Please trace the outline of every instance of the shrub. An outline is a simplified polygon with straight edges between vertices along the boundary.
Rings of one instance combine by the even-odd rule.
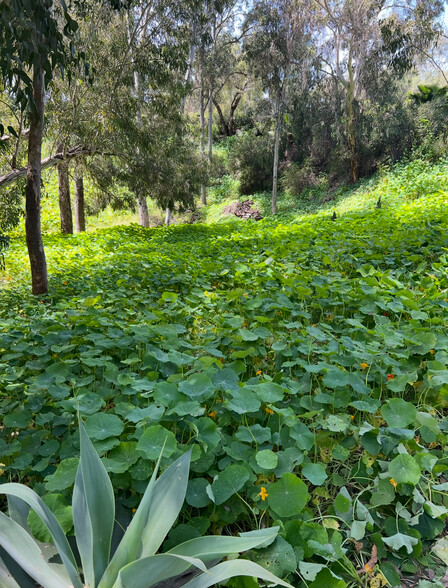
[[[238,136],[233,143],[229,156],[229,168],[232,173],[239,176],[240,182],[240,192],[244,195],[248,195],[270,189],[272,184],[273,174],[273,162],[274,140],[273,136],[269,133],[255,137],[253,133],[245,133]]]

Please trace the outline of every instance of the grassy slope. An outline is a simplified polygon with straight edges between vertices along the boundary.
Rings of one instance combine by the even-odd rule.
[[[135,226],[104,229],[92,234],[70,236],[48,235],[45,240],[51,276],[51,296],[40,303],[28,294],[26,254],[22,243],[14,243],[7,257],[10,291],[3,291],[0,312],[1,410],[11,415],[0,435],[0,459],[8,476],[30,479],[34,485],[53,473],[58,460],[73,458],[77,452],[71,428],[79,404],[85,417],[100,410],[119,416],[125,432],[110,437],[140,443],[143,428],[160,424],[173,433],[170,459],[196,438],[199,442],[193,464],[201,508],[191,498],[183,519],[189,533],[200,527],[200,517],[212,517],[215,531],[252,528],[254,514],[232,493],[214,508],[203,489],[219,471],[236,464],[240,469],[231,472],[246,503],[261,508],[260,484],[271,494],[264,521],[282,520],[285,538],[295,550],[275,571],[286,576],[297,557],[312,563],[326,562],[321,550],[304,539],[310,531],[322,543],[344,541],[349,558],[327,563],[350,585],[377,545],[382,571],[393,580],[393,572],[384,562],[390,560],[411,574],[417,565],[429,567],[428,548],[443,528],[445,495],[432,489],[435,482],[444,482],[448,388],[447,285],[448,170],[445,163],[432,167],[417,161],[371,182],[312,214],[293,213],[257,223],[227,220],[223,223],[144,230]],[[106,442],[99,448],[127,505],[144,487],[144,452],[134,467],[114,467],[121,450]],[[294,471],[306,482],[309,495],[292,488],[291,495],[306,502],[292,518],[276,501],[288,471]],[[334,501],[361,493],[372,519],[359,511],[335,510]],[[405,473],[416,468],[423,476],[418,483]],[[413,486],[424,501],[437,505],[424,512]],[[399,467],[401,453],[410,454],[403,472]],[[398,534],[405,537],[403,547],[388,539]],[[54,436],[58,442],[49,456],[45,448]],[[147,409],[155,403],[160,408],[150,415],[136,409]],[[155,383],[168,380],[172,385],[169,391]],[[211,488],[226,494],[216,479]],[[359,552],[350,536],[364,543]],[[55,483],[46,490],[65,491]],[[374,207],[381,194],[383,208]],[[19,442],[9,435],[19,430]],[[399,478],[394,489],[388,479]],[[276,462],[263,468],[264,459]],[[329,219],[335,209],[337,221]]]

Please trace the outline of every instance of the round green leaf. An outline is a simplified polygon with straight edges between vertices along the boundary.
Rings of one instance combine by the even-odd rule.
[[[62,461],[54,473],[45,478],[47,491],[51,492],[55,492],[63,490],[69,487],[74,483],[78,466],[79,460],[78,458],[67,458]]]
[[[196,478],[189,481],[187,490],[186,495],[186,502],[191,506],[197,508],[202,508],[206,506],[210,503],[210,499],[206,492],[206,488],[209,483],[205,478]]]
[[[278,463],[278,458],[277,454],[270,450],[262,450],[257,453],[255,457],[257,464],[264,469],[271,470],[276,468]]]
[[[313,485],[318,486],[322,485],[327,478],[326,470],[324,465],[319,463],[315,464],[313,463],[309,463],[304,465],[302,469],[302,473]]]
[[[194,374],[186,380],[179,383],[178,387],[180,391],[189,397],[199,401],[205,401],[213,395],[215,390],[214,384],[210,378],[204,374]]]
[[[404,428],[413,422],[417,413],[416,409],[414,405],[400,398],[390,398],[387,402],[381,409],[381,413],[387,424],[391,427]]]
[[[116,437],[120,435],[124,429],[124,425],[121,419],[116,415],[99,412],[88,417],[85,423],[85,428],[89,438],[93,441],[103,440],[110,437]]]
[[[226,468],[216,476],[211,487],[214,498],[215,504],[219,505],[223,503],[242,488],[250,476],[249,471],[244,466],[233,464]]]
[[[308,489],[305,483],[292,473],[285,473],[279,481],[269,487],[268,496],[268,503],[270,508],[280,517],[291,517],[301,512],[306,505],[309,499]]]
[[[391,477],[398,483],[404,483],[417,484],[420,479],[421,473],[419,465],[413,457],[407,454],[400,454],[392,460],[389,466],[389,472]]]
[[[158,459],[158,458],[164,445],[163,457],[170,457],[176,449],[177,445],[176,439],[173,433],[160,425],[157,425],[146,428],[138,443],[137,449],[145,453],[147,459],[154,460]]]

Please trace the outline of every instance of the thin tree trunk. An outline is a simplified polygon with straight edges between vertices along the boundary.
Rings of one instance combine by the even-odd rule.
[[[28,147],[28,159],[26,193],[26,214],[25,221],[27,245],[30,261],[32,280],[32,294],[37,295],[48,293],[48,284],[47,269],[41,231],[40,204],[41,192],[40,188],[41,180],[41,161],[42,141],[44,122],[44,72],[39,63],[34,66],[33,81],[33,90],[34,104],[30,110],[30,127]]]
[[[73,225],[70,192],[70,184],[68,171],[69,165],[67,161],[63,161],[58,167],[58,181],[59,203],[61,230],[62,234],[73,234]],[[61,153],[63,150],[63,146],[59,144],[58,149]]]
[[[350,179],[351,183],[356,183],[359,178],[359,172],[356,137],[356,127],[354,103],[354,98],[352,88],[349,89],[348,104],[347,138],[350,156]]]
[[[211,164],[212,160],[213,150],[213,136],[212,132],[213,124],[213,89],[211,86],[209,93],[209,102],[208,125],[208,153],[209,163]]]
[[[192,24],[191,41],[189,57],[186,71],[184,80],[186,85],[190,82],[191,78],[196,48],[196,36],[197,28],[196,17],[194,17]],[[185,110],[186,100],[186,94],[182,99],[180,109],[180,114],[183,115]]]
[[[347,66],[349,79],[347,90],[348,94],[347,113],[347,138],[350,157],[350,179],[351,183],[355,183],[359,180],[358,171],[358,163],[356,137],[355,104],[355,81],[353,67],[353,44],[351,44],[349,49]]]
[[[275,114],[275,132],[274,153],[273,176],[272,201],[272,214],[276,215],[277,211],[277,186],[278,170],[279,150],[280,128],[280,111],[281,93],[281,89],[278,89],[276,97]]]
[[[149,214],[146,197],[142,196],[138,196],[137,199],[138,203],[139,215],[139,224],[144,227],[149,227]]]
[[[200,148],[201,160],[203,166],[205,163],[205,113],[204,94],[204,90],[203,83],[201,80],[200,97],[200,124],[201,128],[200,133]],[[201,185],[201,202],[203,205],[207,205],[206,187],[203,182]]]
[[[139,212],[139,224],[144,227],[149,227],[149,216],[146,198],[142,193],[138,192],[136,194],[137,204]],[[134,80],[134,85],[135,93],[138,99],[142,100],[141,86],[140,81],[140,76],[138,71],[134,70],[133,74]],[[131,45],[131,37],[132,25],[129,18],[129,13],[127,14],[128,30],[128,40],[131,53],[131,59],[134,66],[135,64],[134,57]],[[138,107],[136,115],[136,122],[138,130],[142,128],[142,116],[141,109]],[[141,6],[140,4],[136,10],[141,10]],[[137,148],[137,155],[139,152],[139,148]]]
[[[171,210],[168,206],[166,209],[165,220],[165,225],[168,226],[171,224]]]
[[[85,216],[85,210],[84,187],[83,176],[75,176],[75,184],[74,207],[75,225],[75,229],[77,233],[86,231]]]

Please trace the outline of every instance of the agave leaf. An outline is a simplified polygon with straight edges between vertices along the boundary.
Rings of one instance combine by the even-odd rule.
[[[2,513],[0,513],[0,544],[7,552],[22,568],[27,573],[39,584],[46,588],[70,588],[71,582],[69,578],[65,581],[48,565],[42,552],[39,548],[37,544],[27,532],[17,523]]]
[[[271,583],[273,585],[279,585],[288,588],[293,588],[290,584],[280,579],[257,564],[247,560],[237,560],[223,562],[209,569],[207,574],[202,574],[185,584],[183,588],[208,588],[233,577],[242,576],[256,577]]]
[[[138,559],[141,553],[142,544],[141,540],[144,528],[148,519],[149,508],[151,503],[152,495],[163,452],[163,448],[139,506],[129,526],[120,542],[104,575],[99,584],[98,588],[107,588],[113,584],[117,578],[119,571],[126,565]]]
[[[159,554],[150,557],[142,558],[125,566],[120,572],[113,588],[125,588],[129,586],[133,588],[149,588],[164,580],[175,577],[183,573],[192,566],[194,566],[207,573],[206,567],[200,559],[179,555]]]
[[[73,495],[73,515],[77,544],[81,559],[86,583],[89,588],[94,588],[98,584],[108,565],[109,560],[115,512],[115,505],[113,489],[107,473],[80,420],[79,424],[80,434],[80,460],[76,477]]]
[[[7,497],[8,503],[8,513],[10,518],[22,526],[25,530],[29,531],[27,520],[30,508],[29,505],[22,500],[14,496],[10,495]]]
[[[259,547],[274,539],[278,533],[278,527],[264,530],[264,532],[252,537],[212,536],[199,537],[185,542],[173,548],[166,553],[170,554],[178,554],[186,556],[194,556],[206,562],[221,558],[227,555]]]
[[[160,456],[141,502],[104,575],[98,588],[109,588],[115,581],[121,568],[137,559],[154,555],[176,519],[185,498],[191,454],[190,450],[177,460],[156,480],[157,473],[160,462]]]
[[[190,450],[173,463],[155,482],[149,507],[147,522],[144,528],[142,536],[142,551],[140,557],[147,557],[155,554],[158,549],[177,518],[185,499],[187,486],[191,454]]]
[[[0,494],[5,494],[9,497],[14,497],[9,506],[13,505],[12,514],[17,520],[16,524],[22,529],[21,523],[23,522],[23,512],[21,508],[17,508],[17,499],[21,500],[34,510],[47,527],[52,536],[55,545],[70,578],[74,588],[82,588],[82,584],[79,576],[76,563],[70,546],[62,529],[53,514],[39,496],[32,490],[24,485],[13,483],[0,484]]]
[[[19,584],[16,581],[11,574],[1,558],[0,559],[0,585],[3,588],[20,588]]]

